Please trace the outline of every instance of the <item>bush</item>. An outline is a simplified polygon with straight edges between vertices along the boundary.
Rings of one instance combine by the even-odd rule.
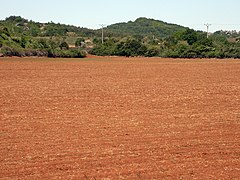
[[[86,57],[86,54],[84,52],[77,49],[62,50],[50,49],[48,51],[48,57],[53,57],[53,58],[57,57],[64,58],[82,58]]]
[[[105,44],[98,44],[100,45],[96,45],[90,52],[92,54],[100,56],[108,56],[115,55],[115,47],[114,45],[110,46]]]
[[[160,49],[156,47],[148,47],[146,53],[144,54],[146,57],[150,57],[159,56],[160,52]]]
[[[69,45],[65,42],[62,42],[59,46],[61,50],[68,50],[69,49]]]
[[[2,52],[4,56],[16,56],[20,57],[24,56],[24,53],[22,49],[18,48],[14,48],[6,46],[2,47]]]
[[[115,52],[116,54],[117,55],[130,57],[128,56],[144,56],[147,52],[147,47],[144,45],[139,41],[133,38],[129,38],[125,41],[123,41],[117,44]]]

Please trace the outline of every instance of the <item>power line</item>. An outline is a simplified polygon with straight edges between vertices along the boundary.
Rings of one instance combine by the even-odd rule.
[[[221,24],[215,23],[211,23],[211,25],[231,25],[229,26],[236,25],[236,26],[240,25],[240,24]],[[194,26],[203,25],[201,24],[190,24],[188,25]]]
[[[227,26],[240,26],[240,24],[211,24],[214,25],[219,25],[222,26],[220,25]]]

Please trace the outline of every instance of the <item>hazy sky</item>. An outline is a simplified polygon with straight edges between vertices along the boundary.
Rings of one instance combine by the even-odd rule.
[[[0,19],[2,20],[11,15],[18,15],[30,20],[41,22],[48,22],[52,21],[58,23],[58,22],[83,27],[98,29],[100,24],[104,24],[108,25],[119,22],[124,22],[133,21],[139,17],[144,17],[151,18],[185,26],[198,30],[205,30],[206,28],[203,24],[208,23],[213,24],[210,28],[211,32],[223,29],[224,30],[235,30],[240,31],[240,0],[63,0],[0,0]]]

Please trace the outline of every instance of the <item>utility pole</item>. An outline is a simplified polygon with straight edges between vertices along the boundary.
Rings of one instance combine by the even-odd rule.
[[[210,28],[211,24],[206,23],[208,24],[204,24],[207,28],[207,39],[209,36],[209,26]]]
[[[100,24],[100,25],[102,28],[102,45],[104,42],[104,34],[103,30],[105,25],[104,24]]]

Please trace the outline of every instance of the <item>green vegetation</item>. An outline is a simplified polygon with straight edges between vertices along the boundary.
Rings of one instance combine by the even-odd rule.
[[[55,26],[47,28],[44,32],[48,35],[44,36],[38,36],[42,33],[41,31],[41,27],[40,23],[35,23],[31,21],[26,20],[20,17],[11,16],[4,21],[0,21],[0,53],[4,56],[17,56],[21,57],[28,56],[37,56],[58,57],[62,57],[81,58],[86,56],[82,49],[78,48],[74,48],[70,49],[68,44],[65,40],[64,34],[63,27],[59,26],[60,28],[55,31],[56,32],[51,31],[53,34],[56,33],[55,36],[48,37],[50,31],[48,30],[53,30]]]
[[[37,56],[60,57],[85,57],[86,52],[97,55],[104,56],[114,55],[117,56],[144,56],[151,57],[153,56],[179,58],[240,58],[240,33],[235,31],[218,31],[208,37],[205,32],[197,31],[181,26],[167,23],[153,19],[139,18],[133,22],[112,24],[104,29],[104,42],[102,45],[101,36],[101,29],[95,30],[50,22],[48,23],[40,23],[27,20],[17,16],[11,16],[0,22],[0,56]]]
[[[237,39],[233,42],[230,42],[226,36],[221,34],[215,33],[208,38],[205,32],[197,32],[193,30],[189,29],[185,29],[177,32],[170,36],[166,38],[161,39],[159,38],[151,39],[151,37],[146,37],[141,40],[135,37],[131,37],[119,39],[115,39],[111,38],[110,39],[106,39],[104,44],[97,42],[97,44],[91,51],[92,54],[101,55],[99,56],[106,55],[132,56],[146,56],[150,57],[155,56],[163,57],[180,58],[240,58],[240,43]]]
[[[121,37],[132,36],[136,36],[144,38],[144,37],[149,36],[154,37],[152,36],[164,38],[168,37],[178,31],[186,29],[182,26],[171,24],[166,23],[162,21],[151,19],[143,18],[139,18],[134,21],[135,22],[130,21],[127,23],[119,23],[108,26],[106,30],[105,29],[107,37],[108,36]]]
[[[30,37],[25,35],[21,35],[20,37],[12,37],[9,32],[7,28],[2,28],[4,29],[0,29],[0,47],[1,45],[0,53],[4,56],[17,56],[21,57],[28,56],[37,56],[58,57],[62,57],[81,58],[85,56],[85,55],[82,50],[77,48],[71,49],[70,49],[68,44],[64,41],[62,41],[59,39],[39,39]]]

